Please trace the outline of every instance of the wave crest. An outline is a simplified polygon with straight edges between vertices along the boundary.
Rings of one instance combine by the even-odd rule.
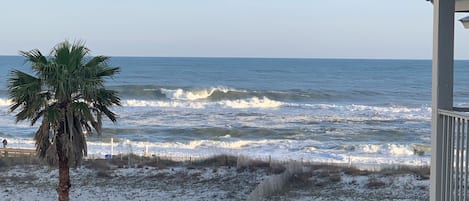
[[[421,145],[409,144],[411,145],[393,144],[364,144],[360,145],[357,145],[354,149],[360,153],[367,154],[381,154],[397,156],[404,156],[423,155],[430,150],[426,147]]]
[[[8,99],[0,98],[0,106],[10,106],[12,103],[10,99]]]
[[[226,101],[224,101],[224,105],[228,107],[237,109],[254,108],[275,108],[279,107],[283,105],[283,103],[279,101],[271,100],[266,97],[261,98],[261,99],[257,97],[255,97],[248,99],[244,100]]]
[[[167,98],[174,100],[191,100],[191,101],[195,100],[206,99],[213,95],[216,92],[227,93],[230,91],[235,91],[235,90],[222,87],[215,87],[208,89],[196,90],[190,91],[192,90],[176,89],[169,89],[161,88],[161,92],[166,95]]]
[[[266,90],[244,89],[238,89],[221,86],[211,86],[199,88],[174,86],[148,85],[124,85],[120,86],[113,86],[112,89],[117,90],[123,97],[138,99],[156,99],[185,100],[189,100],[193,101],[198,100],[207,100],[212,101],[231,100],[244,99],[252,97],[267,97],[273,99],[285,101],[295,101],[322,100],[355,100],[358,98],[380,96],[383,94],[367,91],[353,91],[315,90],[287,89],[289,90]]]
[[[173,108],[185,108],[200,109],[204,109],[206,105],[206,103],[191,102],[171,101],[160,101],[142,100],[138,100],[132,99],[130,100],[126,100],[122,101],[122,106],[133,107],[152,107]]]
[[[237,109],[241,109],[254,108],[263,109],[276,108],[281,106],[285,103],[269,99],[266,97],[261,98],[253,97],[248,99],[234,100],[228,100],[216,102],[207,102],[185,101],[178,100],[172,101],[165,101],[143,100],[137,100],[133,99],[121,101],[123,106],[134,107],[152,107],[175,108],[183,108],[200,109],[204,109],[208,107],[217,107]]]

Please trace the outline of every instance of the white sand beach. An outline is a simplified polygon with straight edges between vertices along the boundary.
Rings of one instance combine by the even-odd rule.
[[[223,166],[218,159],[201,164],[183,164],[179,163],[154,165],[137,164],[132,167],[127,167],[114,161],[96,160],[85,161],[82,167],[71,170],[71,176],[72,186],[70,194],[71,200],[108,200],[119,201],[138,200],[142,201],[151,200],[243,200],[373,200],[428,200],[429,182],[426,168],[403,168],[396,170],[385,170],[374,172],[342,167],[319,165],[285,165],[277,165],[269,167],[268,163],[253,162],[249,164],[237,165],[230,162]],[[57,195],[55,189],[57,185],[58,171],[42,165],[24,165],[0,166],[0,197],[6,201],[36,201],[57,200]]]

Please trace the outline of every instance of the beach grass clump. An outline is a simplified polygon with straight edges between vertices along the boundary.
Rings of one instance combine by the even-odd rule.
[[[217,167],[224,166],[232,167],[237,166],[237,157],[233,156],[225,155],[216,155],[218,156],[214,156],[204,159],[191,161],[191,165],[196,166],[213,166]]]
[[[372,171],[360,169],[355,167],[345,167],[344,169],[343,167],[344,174],[352,176],[367,176],[373,173]]]
[[[307,164],[302,167],[298,167],[294,174],[293,173],[289,180],[288,187],[290,189],[304,188],[317,187],[321,187],[333,184],[342,181],[342,176],[343,168],[339,166],[319,164]]]
[[[16,175],[0,176],[0,184],[5,183],[11,183],[13,180],[15,183],[24,184],[28,184],[38,179],[38,177],[32,174],[27,174],[25,175]]]
[[[286,168],[284,172],[272,175],[262,181],[248,197],[248,200],[263,200],[287,194],[292,191],[297,191],[301,189],[301,191],[311,192],[313,194],[319,193],[324,189],[332,189],[336,186],[341,184],[344,180],[344,176],[359,177],[369,177],[363,185],[368,189],[373,190],[386,189],[390,184],[383,178],[387,178],[399,175],[417,175],[417,179],[422,175],[429,175],[429,169],[425,167],[401,166],[393,168],[385,168],[378,170],[369,170],[335,164],[305,163],[292,161],[283,163],[282,166]]]
[[[88,160],[86,164],[87,167],[94,170],[102,171],[106,171],[110,169],[109,162],[103,159],[96,159],[92,160]]]
[[[102,178],[112,178],[112,175],[110,171],[97,171],[96,174],[97,177]]]
[[[366,187],[369,189],[377,189],[384,188],[386,185],[386,183],[375,177],[370,177],[367,182]]]
[[[0,168],[4,168],[9,167],[20,165],[46,165],[45,162],[38,158],[34,156],[19,156],[15,157],[0,157]]]
[[[283,192],[285,186],[288,182],[291,177],[291,174],[287,171],[284,172],[284,173],[276,175],[272,175],[267,178],[259,184],[256,187],[248,196],[246,200],[251,201],[264,200],[264,198]]]
[[[141,163],[140,167],[145,166],[159,168],[164,168],[174,166],[183,164],[181,163],[183,162],[173,160],[170,158],[154,156],[150,157],[141,157]]]
[[[0,158],[0,168],[3,168],[8,166],[7,162],[2,158]]]
[[[106,160],[109,166],[115,166],[118,168],[123,168],[134,167],[141,168],[146,167],[167,168],[165,167],[180,165],[181,163],[170,158],[155,156],[147,157],[149,156],[141,156],[134,154],[119,154],[121,155],[116,155],[111,157],[111,158]]]
[[[274,174],[268,177],[263,181],[257,185],[255,189],[249,194],[247,200],[263,200],[264,198],[283,193],[286,189],[287,184],[293,183],[295,182],[291,180],[301,179],[304,184],[309,182],[302,179],[307,178],[302,176],[305,172],[305,169],[303,165],[297,162],[291,162],[284,165],[286,169],[282,173],[278,174]],[[260,167],[264,168],[266,166],[262,165]],[[251,168],[256,166],[247,166]],[[270,168],[270,162],[269,165]]]
[[[271,174],[280,174],[282,173],[287,169],[284,164],[275,162],[271,162],[270,164],[269,171]]]
[[[87,167],[96,171],[96,176],[102,178],[109,178],[113,177],[111,175],[112,171],[109,162],[103,159],[96,159],[92,160],[88,160],[86,163],[86,164]]]
[[[430,167],[428,166],[394,166],[396,167],[391,167],[385,168],[380,171],[379,172],[384,175],[398,175],[411,174],[415,175],[418,179],[423,180],[429,180],[430,178]]]
[[[243,156],[239,156],[237,157],[236,166],[238,170],[238,171],[249,170],[253,171],[260,168],[270,168],[271,163],[270,162],[257,159],[253,159],[249,157]]]

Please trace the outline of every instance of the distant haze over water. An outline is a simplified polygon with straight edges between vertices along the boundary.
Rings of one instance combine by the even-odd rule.
[[[122,67],[122,72],[106,83],[109,88],[119,91],[124,106],[113,108],[119,115],[118,124],[106,122],[103,136],[88,137],[90,153],[101,157],[110,151],[110,137],[116,140],[115,152],[129,152],[142,153],[147,146],[149,153],[176,156],[207,156],[223,153],[284,160],[290,159],[341,163],[372,164],[409,164],[414,165],[429,164],[430,156],[431,82],[431,61],[425,60],[274,59],[235,58],[176,58],[112,57],[111,65]],[[28,122],[15,124],[13,114],[8,113],[9,101],[5,82],[0,85],[0,138],[9,138],[11,146],[34,147],[32,137],[37,125],[30,127]],[[455,106],[469,106],[469,61],[457,61],[455,69]],[[14,68],[25,70],[29,68],[28,64],[23,65],[22,57],[0,57],[0,75],[4,81],[8,79],[9,71]]]

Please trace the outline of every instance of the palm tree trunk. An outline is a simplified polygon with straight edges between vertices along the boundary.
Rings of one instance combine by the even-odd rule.
[[[56,141],[57,145],[57,152],[59,160],[59,184],[57,189],[58,195],[58,200],[61,201],[69,201],[69,192],[71,185],[70,181],[69,168],[68,158],[63,149],[64,145],[62,143],[60,139],[60,137],[58,137]]]
[[[71,186],[70,182],[69,169],[68,160],[59,160],[59,185],[57,189],[58,194],[59,198],[58,200],[61,201],[69,201],[69,190]]]

